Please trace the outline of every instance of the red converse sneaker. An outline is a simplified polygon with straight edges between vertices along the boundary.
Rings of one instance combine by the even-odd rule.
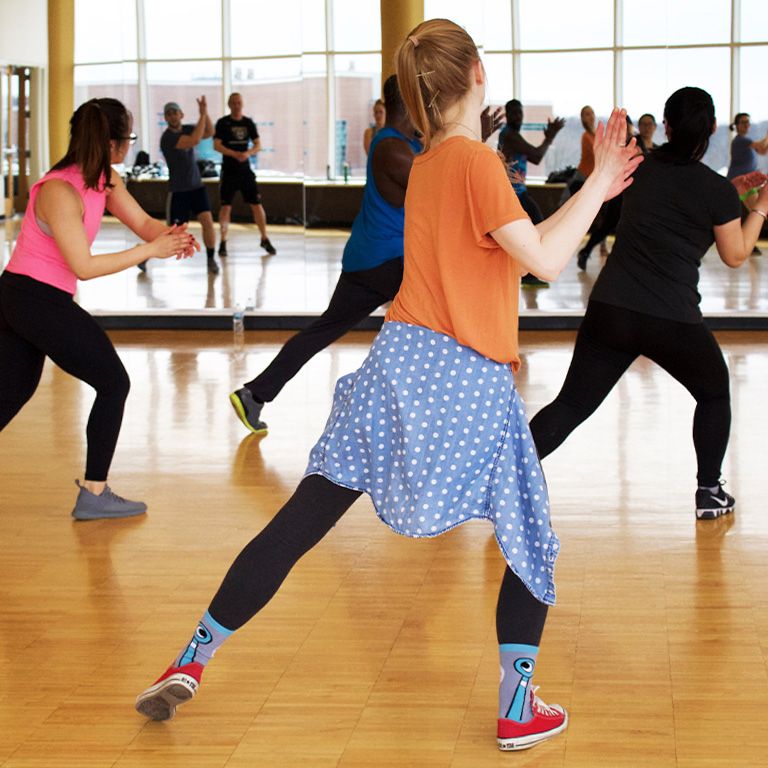
[[[135,707],[138,712],[153,720],[167,720],[173,718],[177,706],[189,700],[194,697],[199,686],[204,667],[195,661],[180,667],[169,667],[163,675],[151,686],[144,691],[137,697]]]
[[[497,741],[499,748],[504,751],[509,751],[527,749],[560,733],[567,728],[568,720],[567,712],[559,705],[547,705],[535,695],[536,687],[531,690],[533,718],[527,722],[523,723],[507,719],[498,719]]]

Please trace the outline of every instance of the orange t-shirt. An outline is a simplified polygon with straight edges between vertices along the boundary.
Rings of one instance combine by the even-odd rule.
[[[577,170],[581,172],[586,179],[593,171],[595,163],[594,152],[594,135],[586,131],[582,134],[581,141],[581,158]]]
[[[401,287],[385,319],[419,325],[448,335],[492,360],[511,364],[514,371],[519,368],[518,341],[518,305],[520,276],[525,271],[487,234],[504,225],[527,216],[508,180],[504,166],[494,151],[482,143],[458,136],[447,139],[426,153],[415,158],[409,179],[405,202],[405,224],[404,275]]]

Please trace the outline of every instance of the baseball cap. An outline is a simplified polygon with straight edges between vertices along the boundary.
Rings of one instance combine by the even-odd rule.
[[[182,111],[180,105],[176,102],[170,101],[172,102],[167,102],[164,106],[164,115],[173,110],[178,111]]]

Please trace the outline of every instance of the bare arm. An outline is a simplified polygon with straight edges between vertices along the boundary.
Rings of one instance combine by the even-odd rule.
[[[551,143],[551,139],[546,139],[538,147],[533,145],[528,142],[518,133],[511,133],[506,134],[502,150],[508,162],[513,152],[515,152],[526,155],[532,164],[538,165],[544,157]]]
[[[252,145],[246,153],[249,157],[254,155],[261,151],[261,143],[260,138],[257,138],[252,141]]]
[[[363,142],[365,152],[368,154],[370,146],[372,139],[372,130],[370,127],[365,129],[364,133]]]
[[[202,138],[208,139],[214,135],[214,127],[210,117],[206,111],[205,119],[205,123],[204,130]]]
[[[379,142],[375,149],[372,162],[373,168],[373,179],[368,183],[374,183],[376,188],[387,203],[397,208],[403,208],[409,176],[415,155],[412,149],[404,142],[398,139],[388,138]]]
[[[54,179],[45,183],[41,188],[36,200],[35,213],[49,228],[60,252],[68,265],[78,279],[85,280],[118,272],[153,257],[166,258],[176,253],[181,254],[189,247],[189,234],[166,229],[163,234],[148,243],[115,253],[92,255],[82,219],[83,213],[82,200],[73,187],[66,182]]]
[[[764,138],[758,141],[752,142],[751,147],[753,149],[759,154],[763,155],[768,154],[768,133]]]
[[[724,264],[732,268],[740,267],[752,253],[766,219],[757,213],[752,213],[746,217],[743,223],[738,218],[724,224],[714,227],[715,244],[719,255]],[[753,211],[760,211],[764,214],[768,214],[768,185],[762,187],[759,194],[748,197],[744,202]]]
[[[113,169],[111,177],[112,188],[108,192],[106,206],[110,213],[117,218],[139,237],[146,242],[150,243],[167,234],[172,229],[179,233],[186,233],[187,224],[170,228],[162,221],[153,218],[146,213],[128,191],[120,175]],[[191,234],[187,233],[188,246],[182,253],[186,256],[193,255],[194,251],[200,249],[199,245]]]
[[[207,112],[207,103],[204,95],[197,101],[199,109],[199,118],[191,134],[180,136],[175,147],[177,149],[189,149],[198,145],[203,138],[207,138],[213,135],[213,127]]]
[[[631,182],[631,174],[642,159],[636,153],[634,141],[624,146],[626,115],[625,110],[614,110],[604,133],[599,125],[595,140],[595,169],[582,188],[548,225],[536,227],[527,219],[519,220],[506,225],[489,234],[525,269],[546,280],[553,280],[558,276],[577,248],[604,200],[610,197],[614,190],[623,191]]]
[[[216,138],[214,141],[214,149],[221,154],[235,159],[242,163],[247,158],[247,154],[225,147],[221,139]]]

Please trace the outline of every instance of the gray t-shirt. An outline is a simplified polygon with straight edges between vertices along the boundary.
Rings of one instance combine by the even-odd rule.
[[[182,135],[190,135],[194,130],[194,126],[190,124],[182,125],[182,132],[174,132],[168,127],[161,136],[160,146],[169,170],[169,187],[171,192],[179,192],[190,191],[200,188],[203,184],[197,164],[195,148],[183,149],[177,149],[176,145]]]
[[[732,141],[731,146],[731,160],[727,175],[728,180],[740,175],[753,172],[757,170],[757,159],[756,152],[751,148],[752,139],[746,136],[736,135]]]

